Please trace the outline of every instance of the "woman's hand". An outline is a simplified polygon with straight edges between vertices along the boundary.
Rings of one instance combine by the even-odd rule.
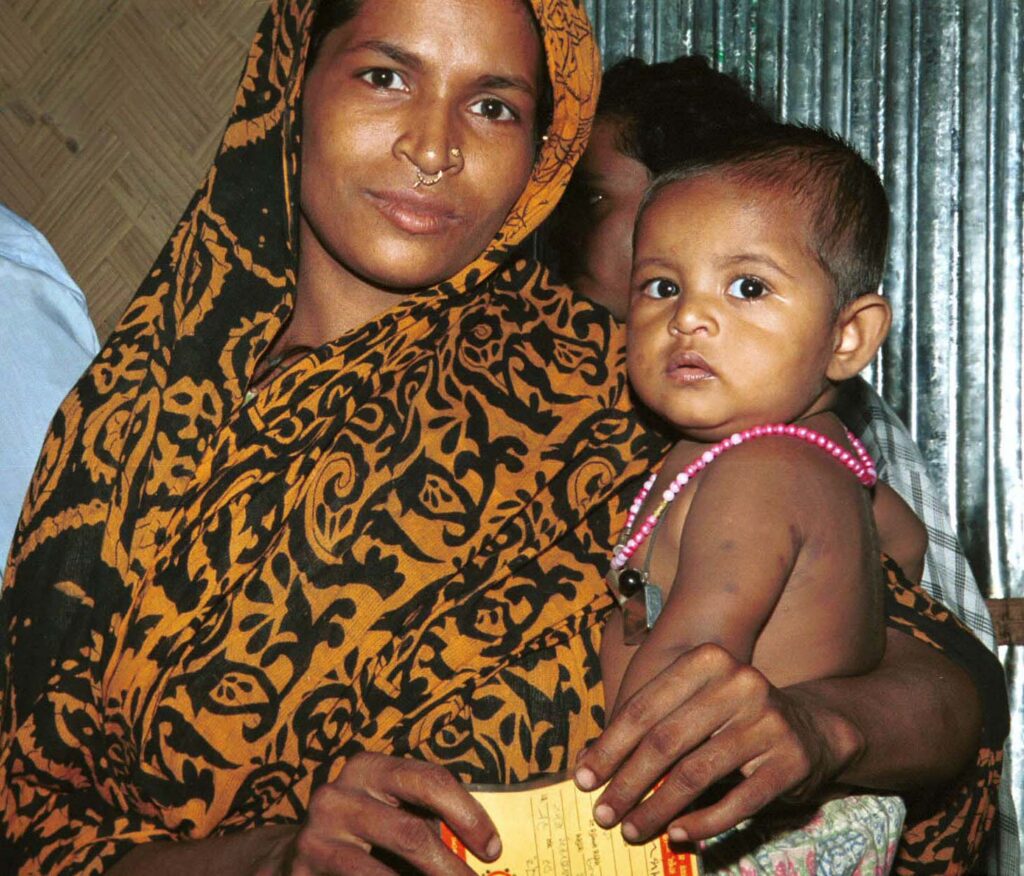
[[[257,871],[256,876],[348,876],[352,874],[386,875],[396,872],[371,853],[378,849],[430,876],[472,876],[473,871],[444,846],[434,818],[440,817],[477,857],[491,861],[500,854],[501,844],[492,822],[480,804],[443,768],[428,763],[362,752],[349,761],[336,781],[313,792],[306,822]]]
[[[348,761],[337,781],[319,788],[312,795],[305,824],[297,826],[271,825],[193,841],[143,843],[110,868],[110,876],[144,873],[148,876],[219,876],[226,873],[253,876],[363,876],[393,876],[395,871],[370,853],[375,848],[432,876],[473,876],[473,872],[443,845],[435,820],[439,816],[477,857],[491,861],[499,855],[502,847],[492,822],[478,802],[443,768],[421,762],[362,752]]]
[[[611,779],[594,809],[598,822],[607,827],[622,822],[625,839],[639,842],[663,831],[668,824],[670,836],[677,841],[706,839],[740,823],[779,796],[809,797],[844,770],[862,752],[864,741],[851,721],[796,688],[782,690],[772,687],[762,674],[716,645],[704,645],[687,652],[623,704],[597,742],[582,754],[576,770],[576,783],[588,791]],[[714,783],[738,769],[745,778],[717,802],[677,818],[681,811]],[[664,776],[664,783],[642,803],[643,794]]]

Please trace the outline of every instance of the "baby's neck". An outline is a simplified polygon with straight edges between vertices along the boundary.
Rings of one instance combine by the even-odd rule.
[[[775,417],[767,416],[755,422],[752,418],[739,417],[730,422],[718,427],[690,429],[678,426],[674,429],[677,438],[698,445],[713,445],[743,430],[757,426],[794,423],[821,431],[814,423],[818,417],[825,417],[823,424],[832,422],[841,429],[844,428],[836,413],[839,407],[839,386],[829,381],[812,403],[795,416],[780,415]]]
[[[845,434],[846,428],[833,408],[816,409],[791,420],[779,419],[768,419],[759,423],[746,423],[737,428],[701,432],[696,434],[683,429],[676,431],[677,443],[693,447],[697,452],[701,452],[725,439],[742,432],[760,426],[783,424],[792,424],[805,427],[834,438]]]

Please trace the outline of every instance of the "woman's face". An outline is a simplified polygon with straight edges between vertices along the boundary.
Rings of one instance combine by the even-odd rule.
[[[586,151],[573,179],[570,203],[565,206],[564,223],[557,232],[557,245],[562,251],[566,279],[577,292],[603,305],[621,320],[625,320],[629,302],[633,227],[640,203],[651,180],[646,167],[640,162],[622,153],[618,147],[619,122],[612,118],[598,117]]]
[[[401,290],[426,287],[454,275],[485,250],[525,186],[534,160],[534,114],[542,86],[542,50],[531,15],[522,0],[448,0],[442,5],[408,0],[366,0],[353,18],[326,36],[306,82],[303,104],[301,217],[316,242],[346,271],[378,287]]]

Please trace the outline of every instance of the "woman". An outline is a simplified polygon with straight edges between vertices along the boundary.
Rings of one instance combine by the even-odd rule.
[[[622,510],[615,497],[657,458],[663,443],[640,426],[629,409],[618,336],[606,314],[550,285],[538,267],[510,251],[550,211],[583,145],[593,108],[598,60],[583,13],[571,0],[533,4],[544,48],[526,7],[510,0],[447,3],[444,14],[413,0],[326,3],[314,29],[312,0],[277,0],[256,39],[220,156],[166,251],[97,360],[65,404],[46,445],[21,522],[1,604],[8,636],[0,739],[5,861],[10,872],[297,873],[391,872],[367,853],[374,846],[428,873],[466,873],[441,845],[422,812],[440,815],[481,856],[493,857],[498,840],[487,818],[439,764],[465,780],[511,781],[567,767],[597,729],[602,702],[595,658],[597,617],[610,604],[599,575]],[[855,749],[832,744],[848,720],[825,703],[774,695],[748,714],[770,730],[757,736],[777,766],[771,797],[805,780],[830,778]],[[543,98],[542,58],[550,75],[552,103],[546,141],[536,136]]]

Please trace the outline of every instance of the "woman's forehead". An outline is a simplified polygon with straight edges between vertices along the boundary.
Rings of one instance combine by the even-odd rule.
[[[437,5],[415,0],[364,0],[356,14],[329,37],[336,51],[351,52],[361,48],[382,49],[395,56],[396,61],[426,68],[475,69],[494,75],[517,75],[527,79],[535,87],[541,52],[541,42],[538,29],[526,0],[444,0],[443,14],[439,14]]]
[[[622,122],[615,117],[605,116],[597,116],[590,140],[580,164],[582,174],[593,180],[624,190],[636,190],[638,198],[643,194],[650,182],[650,175],[645,165],[622,150],[621,145]]]

